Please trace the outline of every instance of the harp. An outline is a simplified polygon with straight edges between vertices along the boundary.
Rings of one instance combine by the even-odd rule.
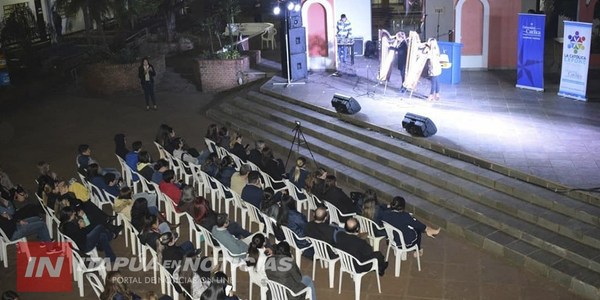
[[[391,67],[394,59],[395,51],[406,37],[404,32],[399,32],[394,35],[390,35],[388,31],[384,29],[379,29],[378,34],[380,43],[381,43],[379,56],[381,60],[380,61],[380,67],[379,72],[377,78],[380,81],[389,81],[391,74]]]
[[[429,58],[428,55],[429,49],[426,43],[421,43],[419,36],[415,31],[410,31],[408,39],[407,62],[404,82],[403,85],[406,89],[410,91],[414,91],[423,71],[424,68]]]

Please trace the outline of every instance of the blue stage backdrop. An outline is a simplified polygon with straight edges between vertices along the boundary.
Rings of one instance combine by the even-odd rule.
[[[518,36],[517,81],[516,87],[530,89],[538,91],[544,91],[544,39],[545,15],[533,14],[527,14],[521,13],[519,16]]]

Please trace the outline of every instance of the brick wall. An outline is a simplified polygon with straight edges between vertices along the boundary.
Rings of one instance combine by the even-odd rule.
[[[81,80],[83,85],[88,93],[101,96],[108,96],[118,94],[127,93],[142,92],[138,75],[139,62],[131,64],[115,64],[103,63],[93,64],[86,66],[82,73]],[[150,63],[154,66],[156,74],[155,79],[155,84],[159,83],[165,71],[165,56],[162,55],[151,59]]]
[[[230,89],[239,86],[238,79],[242,72],[248,72],[250,65],[250,60],[248,56],[244,56],[238,59],[222,60],[217,60],[195,59],[194,64],[194,72],[197,83],[201,86],[203,92],[218,92]]]

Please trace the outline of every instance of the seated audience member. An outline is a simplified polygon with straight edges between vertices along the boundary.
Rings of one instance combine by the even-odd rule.
[[[220,271],[218,271],[213,275],[213,279],[211,284],[204,292],[201,296],[200,300],[216,300],[214,299],[223,300],[240,300],[237,296],[233,294],[232,286],[228,283],[228,279],[226,274]]]
[[[3,292],[1,296],[1,300],[19,300],[20,298],[18,294],[14,291],[10,290]]]
[[[119,195],[120,186],[119,185],[118,180],[113,173],[108,173],[103,176],[104,183],[105,185],[103,189],[108,193],[113,196],[115,196],[115,197]]]
[[[198,266],[192,276],[190,287],[190,291],[193,299],[200,299],[201,295],[208,289],[211,284],[211,271],[213,267],[213,264],[211,259],[207,257],[196,258],[200,260],[200,263],[196,265]]]
[[[227,229],[230,223],[228,215],[224,213],[217,214],[217,224],[213,227],[211,231],[214,237],[219,243],[222,246],[228,249],[232,253],[234,257],[245,257],[248,246],[252,238],[252,235],[247,237],[243,239],[239,239],[232,235]]]
[[[407,247],[411,247],[415,244],[419,246],[419,255],[423,255],[423,250],[421,247],[421,237],[422,233],[426,233],[429,237],[434,237],[440,232],[440,228],[434,229],[427,226],[415,218],[409,213],[405,211],[406,203],[405,199],[401,196],[397,196],[392,199],[388,210],[384,210],[381,214],[381,220],[386,222],[398,229],[402,232]],[[395,240],[398,245],[401,245],[399,237],[395,233]]]
[[[161,124],[158,129],[155,140],[156,144],[157,143],[170,153],[172,153],[171,145],[172,144],[171,142],[175,135],[173,128],[166,124]]]
[[[120,178],[120,173],[117,169],[113,168],[102,168],[98,162],[91,158],[91,149],[89,145],[85,144],[81,144],[78,148],[78,155],[76,160],[78,164],[78,171],[85,176],[88,172],[88,166],[94,163],[98,164],[98,173],[102,175],[109,173],[113,173],[118,178]]]
[[[177,206],[181,198],[181,192],[180,185],[175,183],[175,172],[172,170],[168,170],[163,173],[163,179],[159,185],[159,188],[162,193],[166,195],[174,202],[175,206]]]
[[[54,210],[57,200],[60,194],[57,185],[57,181],[53,180],[49,182],[38,181],[38,195],[42,199],[44,204],[50,209]]]
[[[63,180],[58,180],[57,185],[59,192],[59,198],[67,198],[71,200],[75,199],[84,202],[88,202],[90,199],[90,194],[88,188],[74,179],[67,180],[69,181]]]
[[[188,213],[194,220],[196,224],[200,225],[210,231],[217,224],[217,213],[213,211],[208,200],[201,196],[196,196],[196,190],[191,186],[187,186],[182,189],[182,197],[178,207],[180,211]],[[238,223],[231,221],[227,227],[228,232],[237,238],[247,238],[250,234],[247,230],[243,229]]]
[[[260,204],[260,210],[268,216],[277,220],[280,209],[280,203],[281,197],[276,197],[273,188],[268,187],[263,190],[263,198]]]
[[[351,198],[349,198],[343,190],[337,186],[336,177],[332,175],[328,175],[325,180],[325,186],[323,198],[322,200],[328,201],[345,214],[350,213],[356,213],[356,208]],[[344,222],[347,218],[340,217],[340,221]]]
[[[154,172],[151,179],[152,182],[158,185],[162,182],[163,177],[163,173],[168,170],[169,170],[169,162],[164,159],[160,159],[155,163],[154,168]]]
[[[47,184],[51,186],[54,186],[57,180],[57,174],[54,172],[50,170],[50,164],[44,161],[40,161],[39,163],[38,161],[37,167],[39,171],[39,175],[36,181],[38,184],[38,188],[37,193],[38,195],[42,195],[44,185]]]
[[[243,140],[243,136],[239,133],[235,133],[235,137],[231,141],[229,147],[229,152],[235,155],[243,161],[246,161],[248,156],[247,146],[242,145]]]
[[[219,142],[218,128],[217,124],[215,124],[213,123],[208,126],[205,137],[219,145],[220,141]],[[216,150],[218,149],[209,149],[209,151],[214,152],[218,151]]]
[[[359,230],[359,222],[354,218],[349,218],[345,223],[345,231],[339,231],[336,235],[336,248],[337,248],[353,256],[361,263],[365,262],[374,258],[377,259],[378,265],[379,276],[383,276],[388,265],[382,253],[378,251],[374,251],[371,245],[366,240],[362,239],[358,236]],[[356,271],[360,273],[368,271],[371,267],[370,265],[366,265],[366,266],[355,264]]]
[[[316,299],[316,293],[314,284],[309,276],[303,275],[293,259],[292,256],[290,247],[288,243],[284,241],[276,245],[274,251],[274,255],[267,258],[266,261],[266,275],[268,279],[281,284],[289,288],[292,292],[297,293],[308,287],[311,289],[312,299]],[[288,299],[304,299],[304,296],[296,297],[294,298],[288,293]]]
[[[138,155],[138,162],[136,167],[134,170],[147,180],[149,182],[151,182],[154,174],[154,167],[152,164],[151,158],[149,152],[145,151],[140,151]]]
[[[155,250],[159,250],[159,246],[158,242],[160,237],[163,233],[171,232],[170,226],[165,222],[160,222],[158,217],[154,215],[150,215],[146,220],[144,226],[140,232],[139,236],[140,242],[141,242],[149,246]],[[177,232],[173,232],[174,236],[178,237]]]
[[[228,156],[226,156],[221,160],[221,164],[216,179],[220,181],[221,183],[227,187],[231,187],[231,179],[234,173],[236,172],[235,167],[236,166],[234,161],[232,157]]]
[[[111,271],[106,274],[106,281],[105,279],[104,289],[99,298],[101,300],[123,300],[127,299],[134,300],[139,300],[142,298],[130,290],[127,284],[127,279],[118,271]]]
[[[230,186],[231,190],[235,192],[239,195],[241,195],[244,187],[247,184],[248,180],[248,174],[251,170],[251,169],[250,165],[246,164],[245,164],[241,166],[239,171],[235,172],[231,177],[231,181]]]
[[[115,262],[116,257],[110,245],[110,241],[118,236],[118,232],[111,232],[101,225],[92,225],[82,210],[76,210],[69,206],[65,206],[60,213],[60,224],[59,228],[61,232],[73,240],[81,253],[86,253],[97,247],[104,251],[105,255],[109,258],[111,262]]]
[[[221,161],[218,156],[217,152],[213,152],[209,154],[207,158],[204,162],[201,167],[201,170],[208,174],[208,175],[212,177],[216,177],[218,174],[220,167]]]
[[[218,139],[219,143],[218,146],[219,146],[226,149],[227,150],[229,150],[229,146],[231,138],[229,132],[228,128],[224,126],[223,126],[219,128],[218,133]]]
[[[174,157],[182,161],[194,164],[198,164],[199,162],[197,158],[192,155],[186,150],[184,148],[184,142],[182,138],[178,137],[173,140],[174,149],[173,152],[173,157]]]
[[[21,185],[17,185],[9,190],[7,199],[0,197],[0,215],[5,213],[9,216],[17,220],[24,220],[30,218],[39,218],[45,216],[45,212],[38,201],[32,203],[28,199],[29,195],[25,189]]]
[[[121,134],[117,134],[114,136],[115,148],[115,154],[117,155],[124,160],[125,160],[126,154],[130,152],[126,145],[126,139],[125,135],[120,133]]]
[[[142,149],[143,145],[141,141],[136,141],[132,143],[132,151],[128,152],[126,156],[125,161],[128,167],[132,170],[137,170],[137,166],[139,159],[139,154]],[[137,179],[135,175],[134,176],[133,181],[137,181]]]
[[[322,168],[318,168],[317,170],[309,174],[305,182],[305,188],[308,192],[312,194],[322,201],[324,200],[325,184],[325,180],[328,175],[327,171]],[[320,204],[322,203],[317,203]]]
[[[282,180],[282,177],[285,172],[285,166],[281,159],[275,159],[273,153],[271,149],[267,147],[265,147],[262,152],[261,169],[263,171],[269,175],[275,180]]]
[[[296,202],[290,195],[284,195],[280,203],[280,210],[278,214],[277,223],[278,228],[282,226],[286,226],[295,233],[298,237],[302,238],[305,237],[305,229],[308,223],[305,215],[297,211],[296,206]],[[305,240],[296,240],[296,245],[301,248],[304,248],[310,246],[309,242]],[[312,247],[303,251],[302,255],[309,258],[312,258],[314,254],[314,250]],[[275,230],[275,236],[280,235],[277,240],[285,240],[285,236],[283,236],[283,232],[278,233],[278,230]]]
[[[305,168],[306,163],[306,159],[303,157],[299,157],[296,161],[296,165],[288,172],[287,177],[297,188],[301,190],[301,189],[305,188],[306,183],[306,179],[309,174],[309,173]]]
[[[146,198],[141,197],[135,199],[132,206],[131,211],[131,222],[134,228],[139,232],[143,230],[151,216],[155,216],[159,218],[162,222],[166,220],[159,214],[156,206],[151,206]]]
[[[119,213],[123,215],[127,221],[131,221],[131,210],[134,202],[132,198],[132,190],[128,187],[124,187],[120,189],[119,195],[115,199],[114,206],[113,208],[114,212]]]
[[[380,227],[382,227],[381,216],[384,210],[385,210],[385,206],[379,203],[377,199],[377,195],[374,190],[369,189],[362,195],[364,195],[361,200],[362,204],[360,210],[362,211],[361,215],[373,221]],[[375,227],[374,230],[376,236],[386,236],[385,230],[377,230]],[[357,203],[357,206],[361,205]]]
[[[36,235],[38,241],[47,243],[51,242],[51,238],[48,229],[44,220],[38,216],[21,219],[14,218],[8,211],[3,211],[0,215],[0,227],[7,237],[12,241],[18,240],[24,237],[27,237],[32,235]],[[47,250],[48,253],[57,253],[61,251],[48,247]],[[2,201],[7,201],[6,199],[2,199]]]
[[[98,164],[97,163],[93,163],[88,165],[87,170],[86,180],[94,185],[99,188],[103,190],[104,188],[105,183],[102,174],[100,174],[100,169]]]
[[[264,198],[264,192],[262,186],[260,173],[257,171],[250,171],[248,175],[248,182],[243,189],[241,194],[241,198],[245,201],[253,205],[258,208],[260,208],[260,204]]]
[[[259,140],[255,142],[255,147],[249,151],[248,158],[247,160],[253,163],[260,168],[262,168],[262,152],[265,147],[265,143],[263,140]]]
[[[14,187],[14,185],[11,180],[7,173],[5,173],[0,167],[0,196],[5,198],[9,197],[7,195],[8,191]]]
[[[107,173],[102,176],[99,172],[99,168],[98,164],[94,163],[89,165],[87,171],[88,171],[87,180],[95,186],[104,191],[114,196],[118,196],[119,188],[118,181],[116,177],[113,173]]]
[[[312,238],[323,241],[334,247],[335,247],[335,243],[336,233],[341,229],[339,227],[330,225],[328,219],[328,213],[326,207],[320,207],[316,209],[315,214],[314,221],[308,222],[304,230],[305,235]],[[336,255],[331,248],[328,254],[332,257],[337,257],[337,253]]]
[[[254,273],[262,279],[266,279],[265,267],[266,259],[274,253],[270,248],[266,247],[266,240],[264,235],[260,233],[256,233],[253,237],[247,251],[248,255],[246,259],[246,263],[248,267],[253,267]]]
[[[180,265],[184,258],[188,256],[196,256],[201,253],[200,249],[196,249],[191,241],[185,241],[178,245],[176,244],[177,236],[170,232],[166,232],[160,235],[159,241],[162,246],[160,251],[161,262],[172,275],[177,266]]]

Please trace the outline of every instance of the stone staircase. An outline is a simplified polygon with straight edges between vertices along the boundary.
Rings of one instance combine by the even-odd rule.
[[[506,258],[515,264],[552,279],[577,294],[589,299],[600,299],[600,200],[593,195],[577,192],[562,194],[543,187],[552,185],[518,172],[486,163],[475,158],[457,159],[460,155],[448,149],[418,146],[423,140],[397,134],[393,139],[389,133],[382,134],[376,131],[385,131],[372,124],[363,123],[358,126],[350,123],[334,111],[317,107],[292,98],[279,96],[262,87],[261,92],[251,91],[244,96],[225,102],[206,111],[208,116],[248,136],[265,140],[278,152],[287,153],[294,135],[293,130],[296,119],[302,123],[302,131],[317,163],[334,172],[338,180],[362,189],[373,188],[383,200],[397,195],[404,195],[410,205],[408,209],[420,218],[440,226],[479,247]],[[307,148],[302,144],[299,155],[311,158]]]

